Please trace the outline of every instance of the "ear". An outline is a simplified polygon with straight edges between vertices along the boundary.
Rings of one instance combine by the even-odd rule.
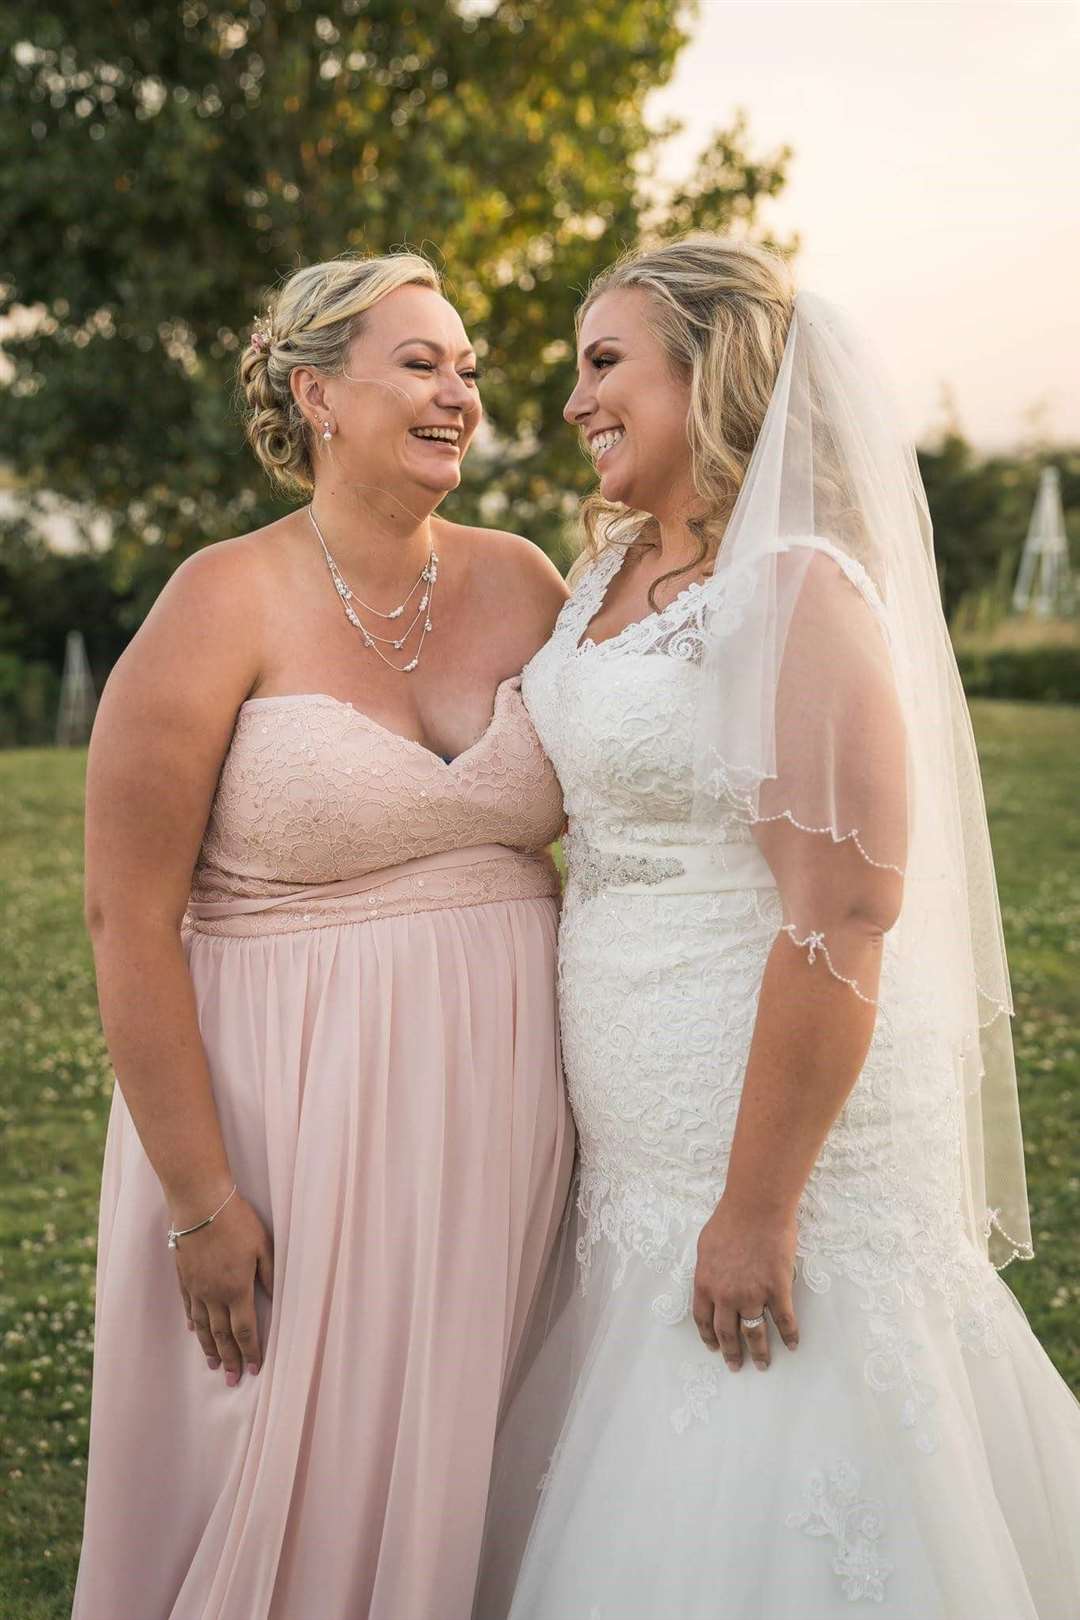
[[[315,371],[307,367],[298,367],[290,373],[290,388],[293,396],[305,417],[313,427],[327,415],[329,409],[325,396],[324,379]]]

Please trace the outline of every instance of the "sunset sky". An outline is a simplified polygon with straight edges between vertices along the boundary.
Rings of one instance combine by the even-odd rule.
[[[683,173],[712,128],[725,124],[739,106],[748,113],[752,149],[760,153],[786,142],[795,149],[786,190],[764,217],[778,233],[798,232],[804,244],[797,265],[801,283],[846,305],[873,334],[891,371],[912,432],[925,440],[942,426],[942,386],[949,385],[962,429],[982,447],[1008,446],[1041,437],[1080,442],[1080,4],[1019,0],[1004,4],[855,0],[839,3],[705,0],[672,84],[652,98],[652,115],[683,117],[688,128],[664,153],[663,172]]]

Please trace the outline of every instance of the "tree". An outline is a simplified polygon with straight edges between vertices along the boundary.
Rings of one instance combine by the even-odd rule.
[[[0,430],[19,480],[110,514],[118,585],[133,592],[137,618],[182,554],[279,512],[243,443],[230,404],[235,361],[269,285],[296,265],[351,249],[426,248],[444,265],[451,293],[485,356],[485,402],[497,436],[495,453],[476,460],[451,515],[486,514],[523,530],[552,549],[589,473],[558,416],[569,387],[573,306],[590,276],[644,229],[753,227],[760,199],[783,187],[787,150],[754,160],[741,121],[720,134],[689,180],[668,197],[657,191],[645,96],[668,79],[685,38],[680,0],[333,0],[315,7],[298,0],[136,0],[123,6],[92,0],[79,8],[10,0],[0,26],[7,67],[0,85],[0,216],[6,248],[0,313],[13,317],[3,346],[14,369],[0,396]]]
[[[1042,466],[1050,462],[1059,468],[1068,529],[1074,530],[1076,509],[1080,501],[1080,464],[1075,450],[1044,447],[1035,453],[980,455],[954,422],[935,446],[919,448],[919,463],[934,525],[935,549],[946,616],[952,622],[962,602],[970,608],[987,593],[997,601],[1000,612],[1006,612]]]

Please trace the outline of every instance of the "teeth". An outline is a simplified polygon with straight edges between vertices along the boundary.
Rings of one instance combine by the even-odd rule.
[[[460,436],[460,430],[453,428],[430,427],[432,428],[418,428],[411,430],[418,437],[437,439],[456,444]]]
[[[594,459],[598,457],[620,441],[624,435],[624,429],[613,429],[604,431],[592,439],[590,448]]]

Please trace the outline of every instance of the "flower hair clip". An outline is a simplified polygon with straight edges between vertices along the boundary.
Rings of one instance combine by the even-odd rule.
[[[250,340],[251,347],[260,353],[267,353],[273,343],[274,339],[269,316],[259,317],[254,325]]]

